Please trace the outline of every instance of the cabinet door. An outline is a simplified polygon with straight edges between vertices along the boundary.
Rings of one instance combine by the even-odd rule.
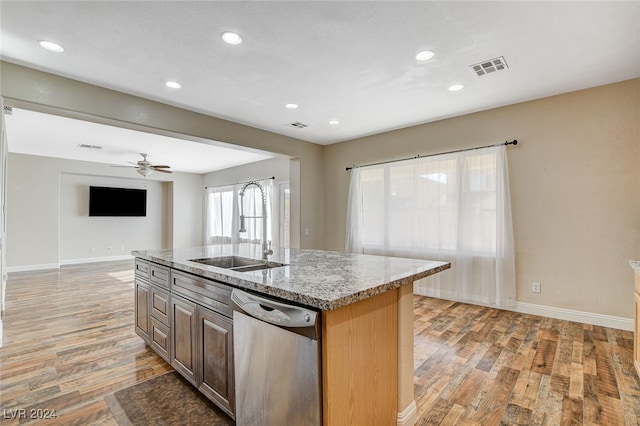
[[[234,417],[234,402],[235,398],[233,360],[233,337],[232,320],[202,306],[198,306],[198,330],[199,334],[198,341],[198,357],[202,372],[197,388],[232,417]]]
[[[197,364],[196,363],[196,306],[194,303],[177,296],[172,295],[171,300],[171,317],[170,321],[171,347],[171,365],[193,384],[196,385]]]
[[[137,334],[145,340],[149,344],[149,286],[150,285],[141,280],[137,279],[135,281],[135,330]]]

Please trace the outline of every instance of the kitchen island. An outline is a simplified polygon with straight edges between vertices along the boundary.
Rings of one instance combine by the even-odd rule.
[[[168,250],[135,251],[137,275],[149,279],[149,287],[141,280],[141,289],[136,288],[136,321],[139,334],[144,337],[156,317],[145,323],[145,316],[164,300],[173,299],[172,288],[190,280],[202,280],[204,284],[192,286],[194,297],[211,290],[218,295],[224,293],[213,285],[221,282],[227,286],[321,310],[322,419],[324,425],[373,424],[413,424],[417,418],[413,390],[413,282],[449,268],[449,263],[432,261],[298,249],[274,250],[268,261],[283,263],[281,267],[243,272],[207,265],[192,260],[230,256],[261,259],[261,246],[249,244],[235,244]],[[178,326],[162,328],[160,323],[159,340],[175,341]],[[233,417],[233,386],[227,385],[230,395],[221,402]],[[175,351],[164,345],[165,356],[174,367]],[[157,281],[172,283],[153,293],[154,273]],[[151,335],[147,340],[160,353],[156,339]],[[204,381],[193,376],[191,381],[198,387]],[[146,312],[144,306],[145,296],[150,301]],[[218,378],[223,382],[232,381],[232,377]],[[232,330],[232,324],[223,322],[228,330]],[[181,373],[182,363],[176,362]],[[181,312],[188,308],[181,304]],[[157,299],[152,295],[160,293]],[[187,327],[187,333],[194,333]]]

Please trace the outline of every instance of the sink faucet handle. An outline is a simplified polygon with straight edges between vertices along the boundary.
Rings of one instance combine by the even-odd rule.
[[[264,249],[263,252],[266,255],[271,255],[273,254],[273,250],[271,248],[272,241],[268,241],[267,246],[268,247]]]

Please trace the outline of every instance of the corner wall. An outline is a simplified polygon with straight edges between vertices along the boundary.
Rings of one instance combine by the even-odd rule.
[[[328,146],[324,149],[324,173],[326,177],[325,208],[326,249],[344,250],[349,174],[345,167],[496,143],[517,139],[521,144],[508,148],[508,155],[516,252],[517,302],[629,318],[633,317],[633,276],[627,260],[640,257],[640,79],[628,81],[518,104],[385,133]],[[542,282],[542,292],[538,295],[531,292],[532,281]]]

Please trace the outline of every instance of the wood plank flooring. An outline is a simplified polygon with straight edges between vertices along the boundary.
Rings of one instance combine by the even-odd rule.
[[[168,364],[147,347],[134,331],[134,312],[133,261],[125,261],[62,267],[58,270],[10,274],[7,286],[7,303],[4,319],[4,346],[0,351],[0,424],[5,425],[22,424],[31,419],[50,425],[117,424],[104,400],[105,395],[171,370]],[[57,417],[48,419],[41,418],[54,412]]]
[[[421,425],[640,425],[640,384],[633,365],[633,333],[626,331],[523,314],[414,295],[415,394]]]
[[[420,418],[418,424],[466,425],[534,424],[557,425],[640,425],[640,385],[632,364],[632,333],[618,330],[550,319],[441,300],[415,296],[415,393]],[[0,425],[28,424],[31,413],[41,417],[55,409],[56,418],[33,420],[48,425],[116,425],[115,421],[103,398],[118,390],[171,370],[170,366],[148,348],[134,332],[133,301],[133,261],[67,266],[54,270],[10,274],[7,289],[7,308],[4,318],[4,347],[0,349]]]

